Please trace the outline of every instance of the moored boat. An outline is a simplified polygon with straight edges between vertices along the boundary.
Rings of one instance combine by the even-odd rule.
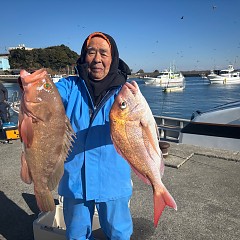
[[[156,85],[161,83],[157,83],[158,81],[158,79],[153,77],[143,77],[144,83],[148,85]]]
[[[165,86],[167,87],[163,87],[163,92],[167,93],[174,92],[179,92],[184,90],[185,86],[184,82],[178,85],[170,85],[172,84]]]
[[[211,84],[240,84],[240,72],[234,70],[233,65],[229,65],[227,69],[219,70],[212,70],[210,74],[207,77]]]
[[[236,101],[228,104],[223,105],[208,111],[202,112],[198,111],[192,116],[192,120],[183,128],[181,129],[179,137],[179,142],[181,143],[194,145],[215,148],[226,149],[231,150],[235,150],[239,151],[240,147],[240,101]]]
[[[167,87],[168,85],[172,85],[172,86],[176,85],[180,86],[179,85],[183,84],[185,78],[181,72],[176,70],[175,67],[170,67],[170,69],[166,69],[166,70],[160,72],[158,76],[154,78],[155,77],[148,77],[145,79],[144,80],[145,84],[150,84],[159,85],[162,87]]]
[[[64,75],[59,75],[55,74],[55,75],[51,77],[53,82],[55,83],[59,81],[63,76]]]

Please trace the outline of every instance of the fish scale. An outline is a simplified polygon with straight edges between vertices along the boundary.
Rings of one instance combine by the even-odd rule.
[[[164,164],[162,154],[159,147],[158,132],[155,121],[149,106],[146,100],[141,93],[137,83],[133,81],[132,83],[126,83],[122,88],[115,100],[110,111],[110,119],[111,137],[115,147],[120,155],[126,160],[127,160],[133,170],[142,181],[151,185],[153,189],[154,209],[154,225],[156,228],[161,215],[165,207],[169,206],[177,210],[177,206],[175,201],[166,188],[161,180],[164,170]]]
[[[71,143],[75,135],[68,118],[67,118],[61,98],[55,85],[47,73],[45,69],[41,69],[31,74],[23,70],[20,73],[23,90],[19,114],[19,131],[22,143],[23,143],[23,150],[21,158],[21,177],[23,181],[29,184],[33,182],[34,186],[34,192],[39,210],[45,212],[55,210],[55,203],[51,191],[55,189],[59,182],[64,172],[64,162],[72,145]]]

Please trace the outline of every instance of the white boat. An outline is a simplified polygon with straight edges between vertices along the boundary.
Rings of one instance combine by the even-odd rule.
[[[168,69],[160,72],[158,76],[156,78],[152,77],[148,77],[144,80],[145,84],[150,84],[159,85],[162,87],[166,87],[169,85],[173,86],[174,85],[178,86],[182,84],[182,86],[185,78],[181,72],[174,70],[176,69],[171,67],[168,71]]]
[[[227,69],[219,70],[212,70],[210,74],[207,77],[211,84],[240,84],[240,72],[234,70],[233,65],[229,65]]]
[[[225,149],[239,151],[240,147],[240,101],[236,101],[228,104],[223,105],[205,112],[198,111],[192,116],[192,120],[181,130],[179,137],[179,142],[181,143],[213,148]]]
[[[157,85],[156,78],[152,77],[143,77],[144,83],[148,85]]]
[[[55,75],[51,77],[53,82],[55,83],[59,81],[59,80],[64,76],[60,75],[55,74]]]
[[[176,86],[171,86],[163,87],[163,92],[168,93],[172,92],[176,92],[183,91],[185,87],[184,85],[178,85],[180,86],[174,85]]]
[[[202,79],[207,79],[207,77],[205,73],[202,73],[201,76]]]

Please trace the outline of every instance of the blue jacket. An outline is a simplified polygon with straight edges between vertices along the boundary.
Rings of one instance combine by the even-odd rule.
[[[64,174],[59,184],[58,190],[60,195],[66,197],[90,200],[94,200],[98,202],[102,202],[132,195],[131,176],[131,172],[129,164],[116,151],[111,139],[110,134],[109,112],[116,96],[120,90],[120,87],[109,91],[96,109],[95,109],[91,98],[84,81],[75,75],[70,77],[61,79],[56,85],[62,98],[66,113],[76,134],[76,138],[65,164]]]

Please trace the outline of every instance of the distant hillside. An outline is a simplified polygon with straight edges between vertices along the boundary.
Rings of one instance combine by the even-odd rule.
[[[197,71],[193,70],[195,71],[182,71],[183,75],[187,77],[188,76],[200,76],[204,74],[206,75],[210,74],[210,70],[205,70]]]
[[[38,69],[44,67],[56,72],[65,73],[73,71],[73,69],[79,56],[76,52],[73,51],[68,47],[64,45],[55,46],[30,50],[20,49],[15,49],[10,51],[9,60],[10,65],[12,69],[18,69],[23,68],[29,70],[33,70]]]

